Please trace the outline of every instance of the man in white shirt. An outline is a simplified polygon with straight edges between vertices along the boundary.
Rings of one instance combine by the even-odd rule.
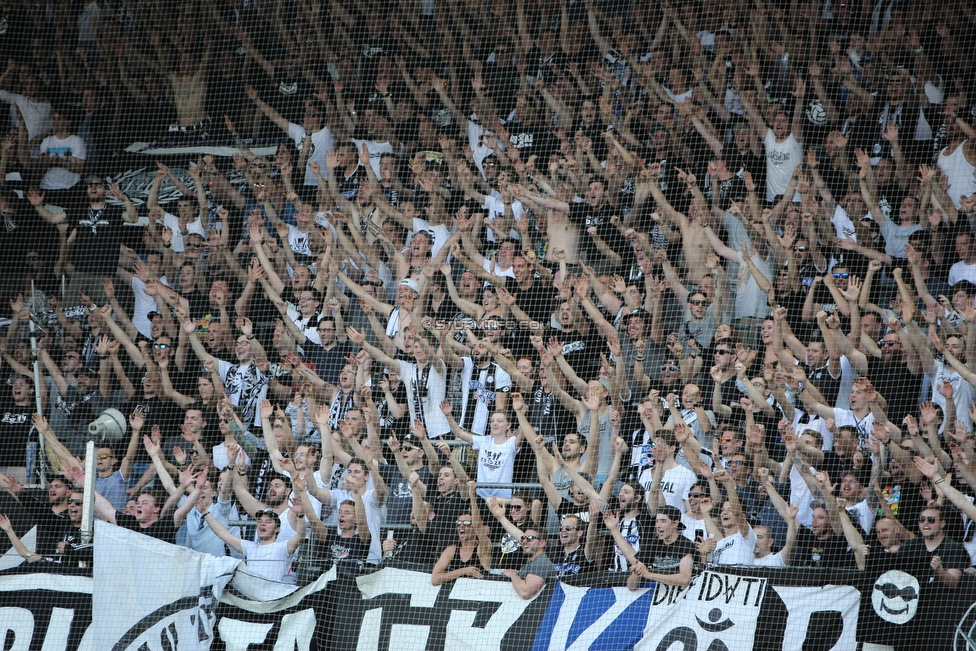
[[[41,142],[40,155],[36,162],[40,169],[46,170],[40,184],[40,188],[45,191],[65,191],[75,187],[80,181],[83,168],[87,157],[85,143],[81,138],[71,132],[72,120],[66,109],[61,108],[52,112],[51,118],[53,133]],[[46,197],[53,203],[58,203],[54,195]]]
[[[721,506],[720,519],[717,524],[710,514],[714,505],[710,497],[704,497],[699,501],[708,532],[718,538],[713,553],[713,562],[718,565],[752,565],[757,541],[755,533],[749,524],[738,497],[735,482],[729,473],[722,469],[714,473],[713,478],[724,485],[728,498]]]
[[[746,110],[746,115],[756,131],[762,138],[766,153],[767,175],[765,201],[770,202],[787,190],[795,168],[803,162],[803,141],[802,128],[805,117],[802,109],[795,110],[791,120],[788,112],[781,108],[774,110],[771,127],[767,125],[763,116],[752,102],[743,97],[742,105]],[[798,106],[803,107],[805,94],[805,82],[797,77],[795,89],[792,94],[796,97]],[[798,192],[793,199],[799,201]]]
[[[242,554],[248,563],[248,570],[252,575],[278,582],[284,582],[290,570],[292,557],[305,539],[305,517],[297,519],[294,535],[285,542],[278,542],[277,538],[280,528],[280,517],[271,509],[257,513],[257,532],[258,542],[244,540],[230,533],[209,510],[205,513],[204,518],[217,536],[233,549]],[[296,512],[301,510],[301,505],[293,505],[292,509]]]

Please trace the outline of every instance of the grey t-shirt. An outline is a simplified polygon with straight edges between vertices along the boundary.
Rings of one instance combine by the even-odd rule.
[[[546,580],[557,577],[558,574],[552,562],[545,553],[541,554],[518,570],[518,576],[524,580],[530,574],[538,576]]]

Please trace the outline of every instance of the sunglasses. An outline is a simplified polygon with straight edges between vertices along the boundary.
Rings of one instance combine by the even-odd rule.
[[[82,504],[83,506],[83,500],[77,499],[68,499],[68,504],[81,506]]]
[[[472,520],[460,520],[460,519],[456,521],[456,525],[459,526],[470,526],[474,523],[473,522]]]
[[[893,347],[899,345],[901,342],[897,340],[884,340],[880,343],[882,347]]]
[[[668,371],[672,372],[676,372],[679,370],[677,366],[673,365],[662,365],[661,367],[661,371],[663,372]]]
[[[41,260],[41,258],[37,256],[27,256],[26,259],[27,262],[36,262]]]
[[[690,305],[698,307],[699,306],[706,306],[709,304],[707,300],[696,299],[689,301]]]
[[[806,246],[795,246],[792,251],[799,252],[804,252],[808,250]]]
[[[97,459],[100,460],[108,459],[109,458],[113,458],[112,455],[103,453],[97,455]]]
[[[930,524],[934,524],[938,522],[938,517],[934,516],[929,516],[919,515],[918,520],[919,524],[927,523]]]
[[[744,465],[745,462],[742,460],[733,460],[727,462],[728,467],[729,466],[740,466]]]
[[[701,493],[689,493],[689,498],[699,499],[703,496],[702,495]]]
[[[520,510],[524,508],[524,505],[509,504],[509,509],[512,510]]]
[[[408,452],[420,449],[414,446],[402,446],[401,449],[404,452]]]
[[[777,277],[779,277],[779,279],[789,279],[791,275],[787,274],[781,274]]]
[[[734,437],[729,436],[721,438],[723,439],[720,440],[725,443],[729,443],[735,441]]]
[[[714,355],[716,356],[723,355],[729,355],[731,350],[727,349],[718,349],[714,351]]]
[[[493,167],[497,166],[497,163],[493,162],[485,162],[487,163],[483,163],[483,167]]]
[[[185,247],[188,248],[202,248],[204,244],[200,243],[192,242],[187,242],[189,243],[185,243]]]
[[[169,344],[161,343],[157,343],[152,345],[153,349],[158,349],[165,350],[169,348]]]
[[[93,187],[104,188],[105,184],[101,182],[95,181],[88,183],[88,187]]]
[[[850,277],[850,273],[846,272],[844,273],[834,273],[832,274],[834,278],[842,278],[846,279]]]
[[[524,535],[520,538],[523,543],[526,542],[531,542],[535,540],[539,539],[539,537],[535,535],[527,534],[529,535]]]
[[[572,531],[577,529],[577,527],[573,526],[564,525],[560,527],[561,531]]]

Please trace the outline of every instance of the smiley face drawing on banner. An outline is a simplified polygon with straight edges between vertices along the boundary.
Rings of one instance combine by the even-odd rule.
[[[917,612],[920,586],[916,578],[910,574],[897,570],[891,570],[879,576],[875,583],[872,593],[872,604],[877,615],[882,619],[892,624],[901,625],[910,621]]]

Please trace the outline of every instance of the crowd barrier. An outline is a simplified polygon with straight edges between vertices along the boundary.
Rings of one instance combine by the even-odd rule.
[[[218,651],[331,649],[337,651],[503,651],[592,650],[680,651],[823,650],[853,651],[868,643],[930,649],[971,649],[963,635],[976,627],[976,580],[967,577],[950,598],[935,598],[912,576],[896,570],[865,571],[740,568],[703,569],[685,589],[656,583],[633,593],[612,576],[591,577],[589,582],[550,584],[532,600],[520,599],[504,576],[461,580],[432,587],[429,574],[409,566],[384,567],[372,573],[357,575],[334,568],[306,587],[260,584],[239,560],[206,556],[99,522],[96,527],[94,577],[37,571],[51,567],[23,566],[0,573],[0,646],[13,651]]]

